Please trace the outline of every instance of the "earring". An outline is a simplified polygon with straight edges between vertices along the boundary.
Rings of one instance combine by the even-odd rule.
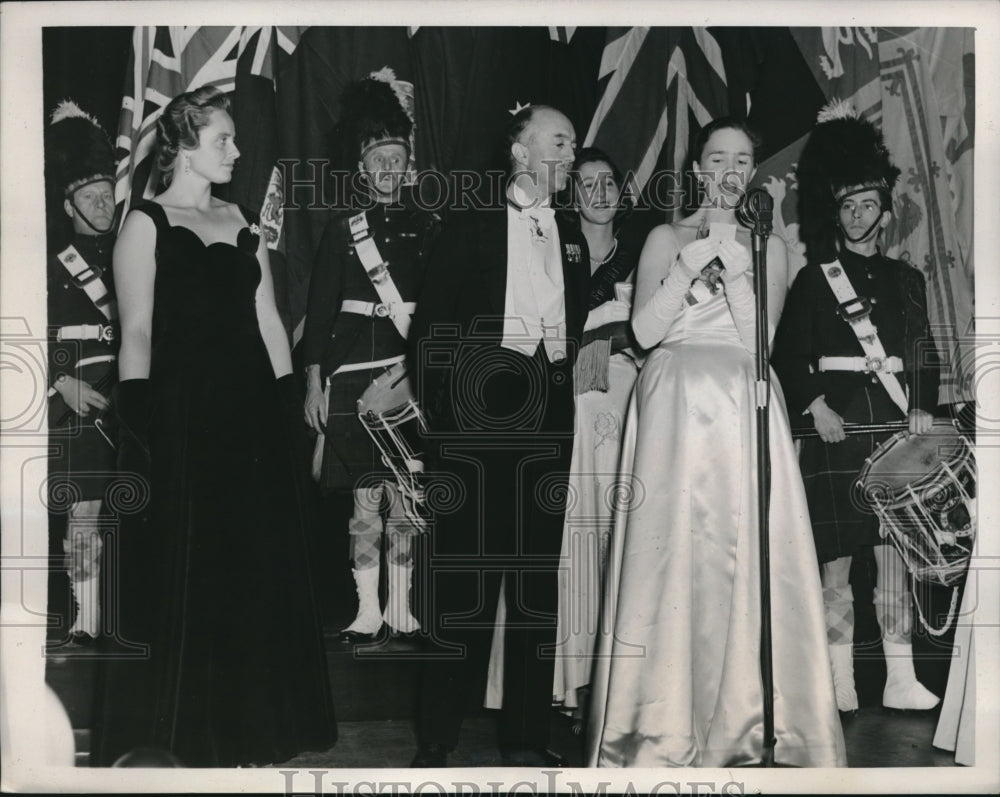
[[[183,158],[184,164],[184,170],[185,174],[190,174],[191,170],[190,165],[190,160],[187,156]]]

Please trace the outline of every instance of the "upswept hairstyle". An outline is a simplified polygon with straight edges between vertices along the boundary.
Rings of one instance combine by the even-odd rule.
[[[759,155],[763,142],[762,137],[746,120],[724,115],[713,120],[699,130],[695,136],[685,160],[684,177],[684,215],[696,212],[702,199],[700,187],[694,172],[694,162],[698,161],[700,166],[703,157],[703,153],[710,137],[719,130],[735,130],[743,133],[750,140],[755,166],[759,161]]]
[[[610,168],[612,176],[619,190],[619,202],[613,224],[616,230],[634,208],[634,199],[625,193],[628,186],[624,183],[625,178],[615,162],[604,150],[596,147],[584,147],[577,152],[572,169],[572,178],[567,189],[569,193],[568,204],[575,208],[580,188],[577,182],[579,171],[584,165],[591,163],[604,163]]]
[[[720,130],[732,129],[741,132],[748,137],[752,146],[755,165],[758,161],[758,157],[762,143],[762,138],[745,120],[727,116],[715,119],[703,127],[695,137],[694,145],[691,150],[691,161],[701,161],[703,151],[711,135]]]
[[[157,123],[157,166],[161,174],[164,185],[170,185],[180,148],[193,149],[199,146],[199,131],[208,125],[211,113],[217,109],[231,113],[231,103],[227,95],[217,88],[206,86],[177,96],[165,107]]]

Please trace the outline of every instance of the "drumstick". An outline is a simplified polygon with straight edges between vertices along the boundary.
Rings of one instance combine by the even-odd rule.
[[[843,430],[847,435],[866,434],[873,434],[887,432],[896,432],[909,430],[908,422],[902,421],[898,422],[891,422],[879,424],[843,424]],[[819,433],[814,429],[792,430],[792,437],[795,439],[818,437]]]

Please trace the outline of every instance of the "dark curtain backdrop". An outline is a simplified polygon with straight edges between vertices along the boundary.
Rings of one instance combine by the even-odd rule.
[[[788,242],[792,272],[805,262],[799,231],[794,163],[820,108],[831,100],[845,100],[881,127],[904,178],[897,184],[894,217],[885,238],[889,254],[909,261],[926,275],[937,343],[951,366],[942,383],[943,397],[972,396],[974,30],[959,28],[816,28],[753,27],[575,28],[513,27],[423,27],[416,30],[401,27],[203,28],[181,32],[160,28],[152,45],[162,56],[151,71],[153,94],[135,104],[148,131],[163,98],[195,78],[233,89],[238,143],[243,153],[231,184],[219,187],[218,194],[265,213],[280,311],[290,332],[300,327],[316,244],[330,215],[321,192],[310,210],[309,185],[323,182],[308,161],[323,162],[328,154],[327,134],[337,121],[339,97],[347,81],[388,66],[414,86],[417,170],[478,171],[498,164],[498,144],[516,104],[549,103],[567,112],[582,145],[593,123],[596,144],[610,152],[624,171],[637,170],[644,199],[654,190],[650,175],[680,169],[701,124],[722,114],[748,119],[764,139],[755,180],[776,198],[775,233]],[[117,139],[119,107],[131,65],[131,28],[45,29],[43,37],[45,111],[71,96]],[[137,199],[147,185],[149,135],[132,148],[127,124],[118,149],[125,165],[118,187]],[[660,207],[633,215],[628,235],[641,239],[648,228],[676,214]],[[300,182],[294,194],[272,179],[278,158],[299,164],[286,178]]]
[[[307,186],[315,181],[308,160],[325,160],[329,154],[329,133],[338,120],[338,100],[346,82],[388,65],[415,89],[417,169],[481,171],[501,165],[499,143],[512,109],[519,103],[552,104],[567,113],[582,143],[607,80],[597,77],[609,30],[603,27],[577,27],[569,42],[555,41],[546,27],[421,28],[411,35],[404,27],[313,27],[304,30],[292,54],[277,52],[272,77],[251,74],[252,48],[239,59],[233,110],[242,157],[231,184],[217,193],[252,208],[260,208],[277,159],[289,159],[300,164],[290,176]],[[726,94],[710,103],[712,111],[747,117],[747,94],[751,95],[750,121],[762,129],[765,158],[804,134],[824,99],[787,28],[710,28],[721,47],[727,79]],[[71,97],[101,122],[113,140],[117,133],[121,100],[129,64],[132,27],[48,28],[43,33],[45,107],[48,113],[61,98]],[[315,250],[330,213],[319,204],[307,208],[311,192],[300,185],[285,211],[282,246],[275,253],[275,273],[281,310],[291,330],[297,325],[304,303]],[[664,56],[689,29],[654,29],[634,70],[640,80],[629,80],[615,122],[596,139],[627,168],[644,141],[632,142],[623,122],[642,116],[642,103],[636,101],[637,91],[656,103],[648,82],[666,85]],[[664,218],[662,211],[635,214],[631,227],[636,238]],[[671,169],[674,147],[672,137],[661,151],[657,167]],[[697,122],[690,120],[691,137],[697,132]]]
[[[62,99],[72,99],[86,111],[97,119],[113,140],[117,130],[124,81],[130,54],[132,27],[45,28],[42,32],[43,58],[43,95],[46,118]]]

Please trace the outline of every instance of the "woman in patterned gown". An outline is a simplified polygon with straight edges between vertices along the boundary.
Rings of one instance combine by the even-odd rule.
[[[617,478],[624,422],[639,367],[629,320],[638,251],[626,236],[619,234],[632,205],[622,196],[622,176],[608,155],[593,147],[579,151],[575,165],[574,204],[589,248],[591,273],[588,318],[575,370],[576,430],[561,555],[564,565],[559,574],[559,594],[557,644],[553,700],[565,710],[573,710],[579,720],[585,711],[598,623],[601,593],[612,523],[612,512],[618,489]]]

